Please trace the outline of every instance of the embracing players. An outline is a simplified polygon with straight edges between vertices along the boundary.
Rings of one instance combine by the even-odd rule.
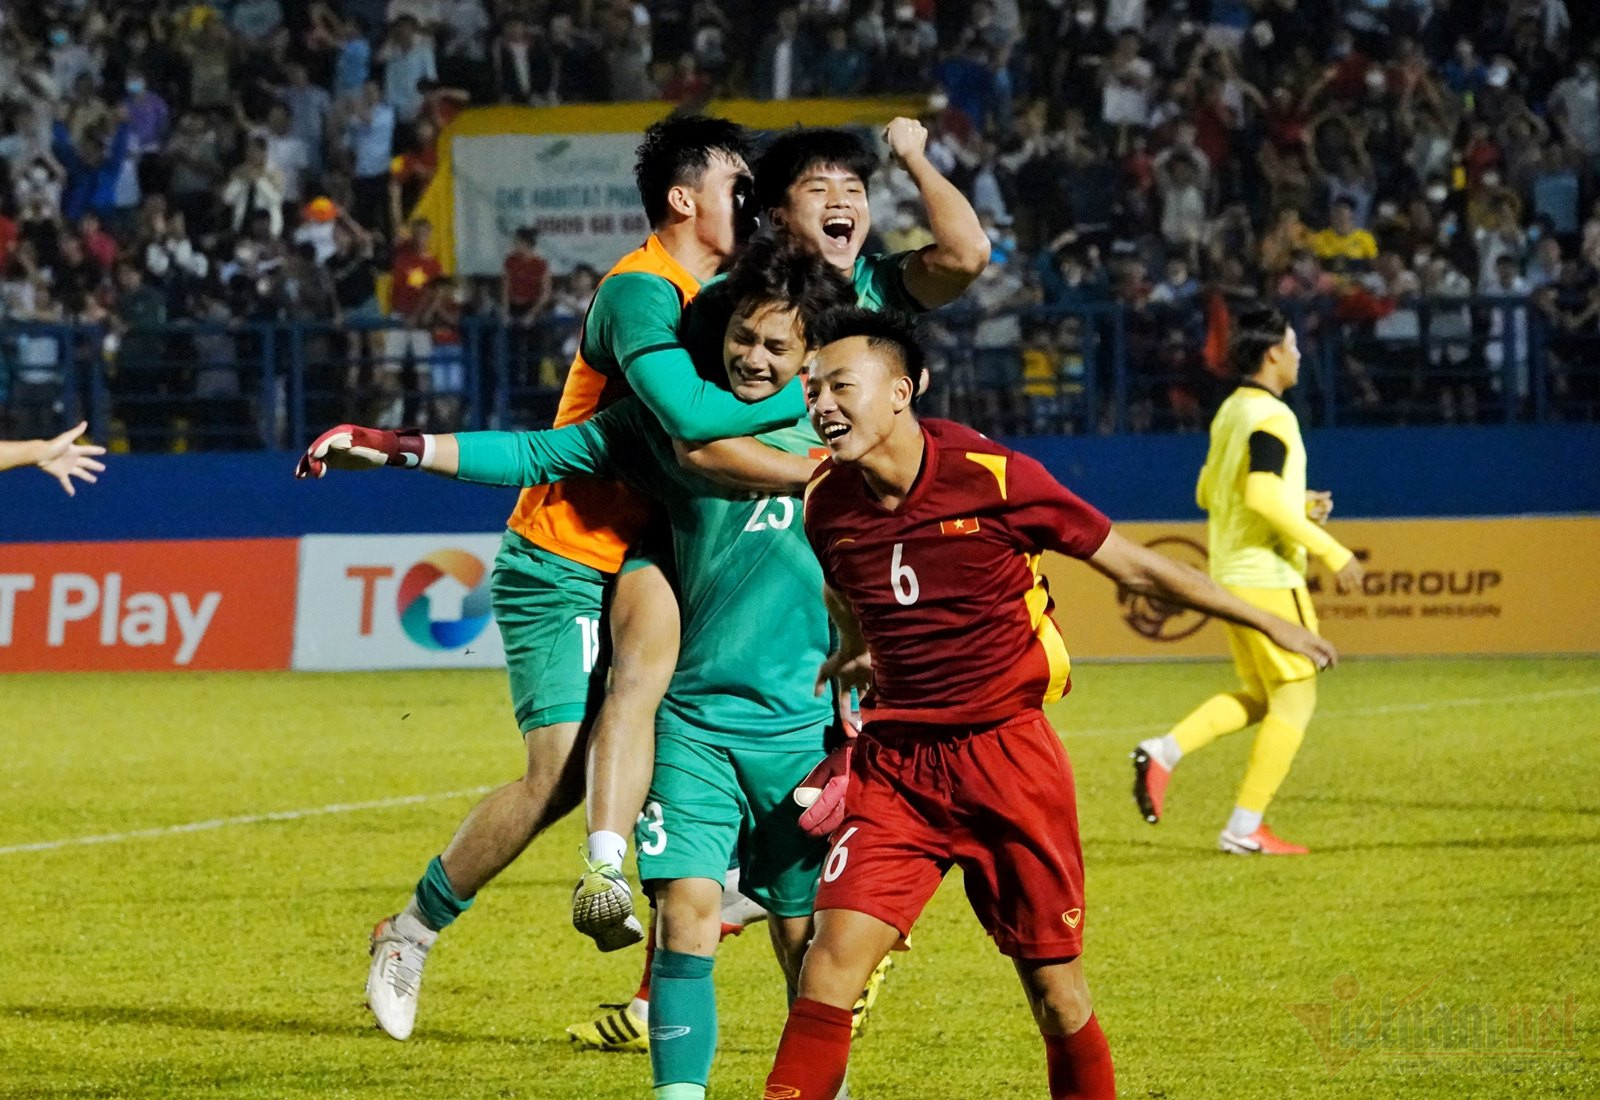
[[[961,866],[970,903],[1000,950],[1014,960],[1046,1047],[1050,1095],[1057,1100],[1114,1096],[1112,1058],[1092,1008],[1080,960],[1085,908],[1072,772],[1059,740],[1039,709],[1068,690],[1070,662],[1036,566],[1045,549],[1077,556],[1122,585],[1256,629],[1321,667],[1333,663],[1335,650],[1309,631],[1252,606],[1200,575],[1119,536],[1100,513],[1054,481],[1038,463],[951,422],[918,419],[912,408],[922,353],[903,326],[880,315],[853,310],[831,322],[808,379],[812,420],[831,453],[806,490],[803,522],[822,569],[842,646],[824,669],[870,687],[851,765],[845,816],[834,837],[817,900],[816,931],[765,1094],[771,1100],[832,1100],[843,1080],[850,1048],[850,1006],[878,961],[909,929],[951,865]]]
[[[1239,318],[1229,353],[1242,383],[1219,409],[1211,425],[1209,451],[1197,485],[1197,502],[1208,514],[1209,568],[1214,580],[1248,603],[1316,630],[1318,621],[1304,580],[1310,553],[1333,573],[1341,593],[1359,582],[1364,571],[1356,556],[1320,527],[1332,510],[1331,493],[1306,491],[1307,458],[1295,414],[1281,396],[1298,381],[1300,355],[1294,330],[1278,310],[1262,308]],[[1257,632],[1225,624],[1242,691],[1213,695],[1163,737],[1145,740],[1134,749],[1134,796],[1144,818],[1152,824],[1159,822],[1171,771],[1183,756],[1256,722],[1261,723],[1234,809],[1217,841],[1221,851],[1237,854],[1304,855],[1309,849],[1279,839],[1263,822],[1264,812],[1288,772],[1315,707],[1317,667],[1300,653],[1285,650]]]
[[[474,902],[476,894],[516,858],[534,837],[575,808],[584,796],[582,734],[597,710],[629,713],[629,700],[644,696],[652,713],[673,667],[669,658],[660,685],[631,669],[632,656],[650,669],[650,639],[617,638],[618,670],[605,704],[607,661],[592,651],[612,579],[650,524],[653,505],[639,493],[615,482],[579,478],[525,490],[510,520],[492,574],[493,611],[504,640],[513,704],[527,750],[526,775],[491,792],[469,813],[442,854],[429,861],[406,908],[374,929],[366,996],[379,1026],[395,1039],[406,1039],[414,1026],[423,966],[437,936]],[[654,232],[642,247],[623,257],[602,280],[584,320],[578,354],[564,387],[556,423],[578,423],[632,391],[672,436],[697,440],[746,435],[791,424],[805,409],[797,384],[756,405],[740,402],[724,389],[699,378],[677,335],[683,307],[739,247],[749,176],[742,128],[717,118],[677,118],[651,126],[639,148],[635,177]],[[659,569],[644,567],[615,584],[610,613],[618,623],[660,626],[661,615],[635,614],[629,609],[665,596],[669,614],[677,607]],[[643,937],[635,920],[613,928],[603,947],[620,947]],[[676,652],[677,621],[674,613],[665,629]],[[617,869],[609,888],[628,893]],[[620,866],[621,836],[614,839]]]
[[[681,653],[655,725],[655,762],[646,809],[637,826],[640,873],[659,905],[658,942],[654,963],[650,1048],[657,1100],[703,1100],[716,1043],[717,1021],[712,969],[721,929],[722,877],[735,851],[742,869],[741,889],[769,910],[773,944],[792,991],[811,930],[811,913],[826,841],[803,831],[791,794],[824,758],[824,740],[836,711],[810,689],[831,644],[820,569],[805,540],[795,496],[730,492],[678,466],[671,438],[638,399],[627,399],[580,424],[547,432],[405,435],[346,425],[319,438],[304,461],[309,474],[325,463],[344,467],[411,466],[490,485],[525,485],[583,473],[625,478],[665,504],[684,620]],[[754,402],[778,392],[798,374],[821,314],[855,299],[850,286],[825,262],[790,245],[753,245],[728,276],[689,307],[718,308],[729,319],[703,364],[724,374],[737,399]],[[818,458],[823,450],[809,423],[804,421],[760,438],[778,449]]]

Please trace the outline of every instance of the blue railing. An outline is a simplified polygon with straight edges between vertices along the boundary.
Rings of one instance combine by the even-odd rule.
[[[578,333],[576,319],[547,319],[527,328],[474,317],[451,329],[413,330],[394,323],[335,324],[313,321],[202,323],[123,327],[27,322],[0,323],[0,403],[11,436],[45,435],[78,418],[88,419],[93,436],[136,451],[294,449],[323,426],[347,420],[381,425],[420,424],[438,430],[548,426]],[[1572,331],[1527,299],[1419,298],[1377,318],[1350,317],[1331,301],[1285,303],[1299,331],[1303,358],[1301,383],[1289,396],[1307,427],[1600,420],[1600,328]],[[955,307],[931,316],[923,325],[933,376],[928,411],[961,419],[995,435],[1089,434],[1199,430],[1232,383],[1204,363],[1200,312],[1182,306],[1101,304],[1067,309],[1043,307],[990,314]]]

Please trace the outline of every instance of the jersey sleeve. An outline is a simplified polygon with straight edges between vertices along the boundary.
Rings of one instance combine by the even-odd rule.
[[[597,292],[586,323],[586,335],[614,359],[633,391],[673,438],[702,441],[755,434],[793,422],[806,408],[798,378],[776,395],[755,403],[742,403],[727,390],[699,376],[678,331],[683,309],[676,289],[664,279],[643,273],[626,273],[606,278]]]
[[[1005,501],[1009,511],[1011,526],[1030,548],[1053,550],[1075,558],[1088,559],[1100,549],[1111,529],[1111,522],[1105,515],[1062,485],[1035,460],[1027,456],[1013,453],[1007,460]]]
[[[905,266],[918,254],[913,251],[876,255],[864,258],[862,266],[854,280],[859,300],[864,307],[907,315],[919,314],[926,311],[926,307],[915,299],[906,286],[904,275]]]
[[[627,399],[580,423],[545,431],[503,432],[492,431],[456,433],[459,456],[457,479],[486,485],[521,487],[541,485],[567,477],[583,475],[616,476],[616,457],[635,453],[643,445],[640,419],[644,413],[637,400]]]
[[[1261,517],[1281,536],[1305,547],[1309,553],[1336,572],[1350,561],[1354,554],[1306,516],[1304,498],[1294,499],[1282,477],[1290,446],[1290,424],[1285,418],[1275,416],[1261,422],[1249,437],[1249,470],[1246,477],[1244,499],[1245,505]]]

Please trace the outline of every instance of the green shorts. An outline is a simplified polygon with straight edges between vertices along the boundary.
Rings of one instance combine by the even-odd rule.
[[[721,882],[734,854],[741,869],[740,890],[778,917],[801,917],[812,911],[827,840],[806,835],[798,825],[800,810],[791,797],[795,787],[823,758],[821,727],[817,728],[814,749],[778,751],[721,748],[676,730],[658,731],[654,770],[645,809],[635,830],[640,878],[646,882],[700,877]]]
[[[553,724],[582,721],[594,714],[603,698],[610,650],[603,614],[609,582],[608,575],[545,550],[507,529],[494,563],[491,581],[492,609],[503,640],[516,720],[521,732]]]

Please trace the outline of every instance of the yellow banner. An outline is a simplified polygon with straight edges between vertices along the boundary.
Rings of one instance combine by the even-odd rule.
[[[1360,591],[1341,596],[1327,573],[1315,566],[1308,582],[1323,633],[1347,655],[1458,655],[1600,653],[1600,574],[1595,567],[1595,549],[1600,546],[1600,517],[1337,521],[1329,529],[1360,555],[1368,574]],[[1160,659],[1227,656],[1224,629],[1208,617],[1119,590],[1092,570],[1052,554],[1045,564],[1062,631],[1075,658]],[[1129,524],[1116,527],[1123,535],[1197,567],[1206,567],[1204,523]]]

